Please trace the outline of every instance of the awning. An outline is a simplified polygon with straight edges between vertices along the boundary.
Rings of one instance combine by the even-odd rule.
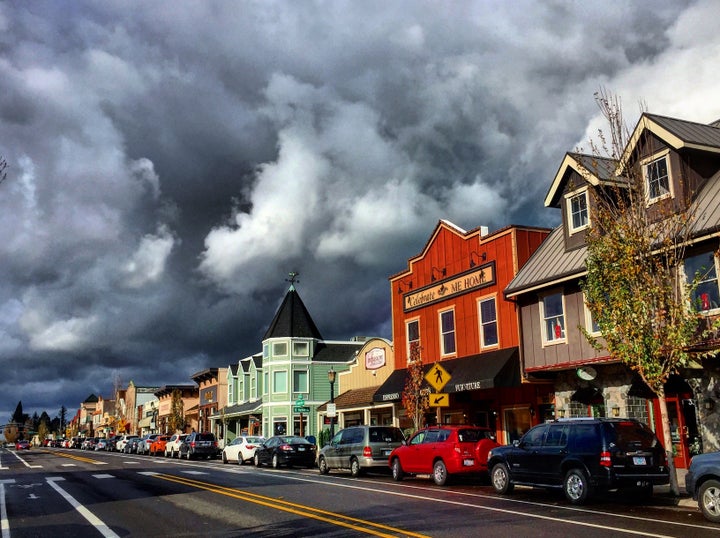
[[[602,401],[603,396],[601,391],[597,387],[591,386],[583,387],[577,390],[571,397],[571,401],[582,403],[586,405],[590,405],[599,401]]]
[[[374,405],[373,397],[379,386],[347,390],[333,399],[337,410],[371,407]],[[317,412],[325,412],[327,408],[327,402],[317,407]]]
[[[224,418],[234,418],[251,415],[259,411],[262,406],[262,400],[256,400],[256,401],[233,405],[224,408]],[[213,419],[223,419],[223,413],[216,413],[209,418]]]
[[[139,421],[138,423],[138,427],[141,428],[147,428],[151,427],[152,420],[153,416],[147,416]]]
[[[451,377],[441,392],[448,393],[453,393],[502,387],[520,387],[521,381],[518,348],[514,347],[506,349],[455,359],[439,362]],[[394,371],[376,392],[373,398],[375,402],[401,400],[407,374],[407,368]],[[432,363],[425,366],[426,373],[432,368]]]

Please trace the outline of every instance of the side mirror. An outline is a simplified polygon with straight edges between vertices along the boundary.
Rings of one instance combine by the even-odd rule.
[[[520,440],[514,440],[512,444],[513,444],[514,447],[518,448],[522,445],[521,444]]]

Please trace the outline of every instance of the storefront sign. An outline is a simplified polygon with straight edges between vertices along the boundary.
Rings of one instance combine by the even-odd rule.
[[[477,289],[489,286],[495,284],[495,262],[491,261],[470,271],[446,280],[441,281],[432,285],[404,295],[404,300],[403,307],[405,312],[411,311],[448,298]]]
[[[375,347],[365,353],[365,364],[366,370],[375,370],[386,365],[386,353],[384,348]]]
[[[383,394],[382,396],[382,400],[385,401],[390,401],[399,400],[400,398],[400,394],[396,392],[395,393],[391,393]]]

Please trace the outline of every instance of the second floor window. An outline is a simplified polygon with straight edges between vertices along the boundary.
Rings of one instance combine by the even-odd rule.
[[[715,256],[713,252],[707,252],[701,254],[689,257],[684,260],[684,270],[688,284],[696,282],[696,288],[692,290],[690,298],[696,311],[706,311],[720,308],[720,289],[718,286],[718,281]]]
[[[407,351],[408,357],[407,355],[408,362],[412,356],[413,349],[420,345],[419,320],[414,320],[406,323],[407,338],[408,346]]]
[[[287,371],[283,370],[284,371],[277,371],[273,373],[273,393],[286,393],[288,389],[287,384]]]
[[[440,313],[441,331],[441,355],[447,355],[454,354],[456,350],[455,341],[455,331],[454,310],[448,310]]]
[[[479,303],[479,311],[481,334],[481,347],[487,347],[498,345],[498,331],[495,297],[482,300]]]
[[[667,156],[664,156],[651,162],[645,166],[646,184],[649,201],[653,201],[670,193],[670,189],[667,160]]]
[[[569,224],[570,224],[570,232],[578,231],[587,227],[589,222],[588,214],[587,191],[583,191],[570,197],[568,203],[568,207],[570,214]]]
[[[563,300],[562,293],[554,293],[543,297],[541,304],[543,321],[544,339],[545,342],[552,342],[563,341],[565,338],[565,324],[563,306]]]
[[[308,372],[305,370],[295,370],[293,373],[293,393],[309,393],[308,382]]]

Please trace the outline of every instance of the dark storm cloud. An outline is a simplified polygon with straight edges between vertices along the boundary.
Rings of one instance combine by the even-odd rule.
[[[301,271],[299,290],[325,338],[371,335],[390,337],[388,276],[404,268],[407,258],[418,253],[440,217],[469,229],[483,224],[493,230],[509,224],[554,225],[559,217],[541,204],[562,155],[592,135],[597,121],[592,95],[602,83],[625,97],[630,109],[641,97],[657,112],[705,122],[720,116],[715,100],[715,72],[707,59],[719,57],[711,3],[662,2],[602,5],[588,2],[174,2],[66,2],[0,3],[0,154],[10,162],[9,179],[0,189],[0,257],[3,261],[0,282],[0,424],[22,399],[25,410],[74,409],[91,392],[109,397],[115,380],[150,385],[190,382],[189,375],[208,366],[224,366],[260,349],[260,340],[284,294],[288,270]],[[684,82],[658,85],[669,77]]]

